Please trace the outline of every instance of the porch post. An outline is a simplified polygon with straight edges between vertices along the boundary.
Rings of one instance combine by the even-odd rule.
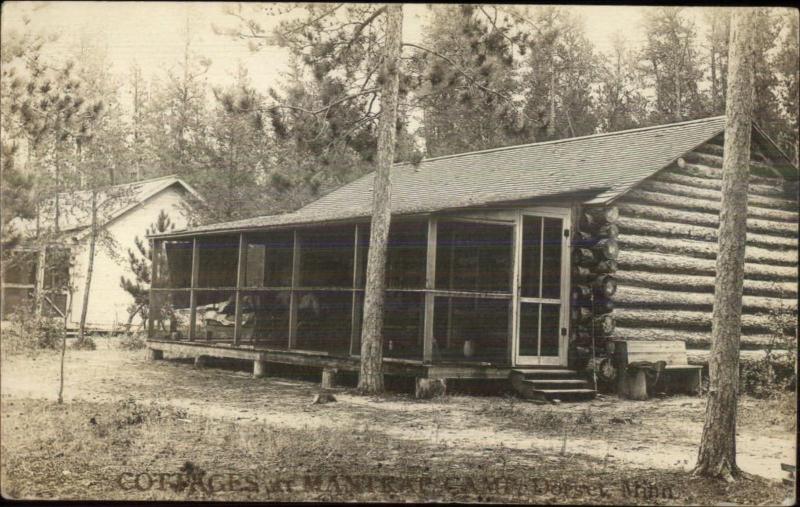
[[[431,291],[435,289],[435,276],[437,233],[437,219],[434,217],[429,217],[427,239],[426,266],[424,330],[423,357],[423,363],[431,363],[433,359],[433,350],[434,312],[435,294]]]
[[[192,266],[190,288],[190,318],[189,341],[193,341],[195,339],[196,331],[196,291],[199,269],[199,252],[197,243],[197,239],[195,236],[192,243]]]
[[[296,337],[297,315],[297,299],[296,288],[298,285],[300,257],[298,232],[295,228],[293,231],[293,251],[292,262],[291,285],[290,296],[288,349],[292,349],[295,347]]]
[[[241,339],[242,309],[242,302],[241,289],[244,284],[245,268],[246,256],[245,258],[246,246],[244,237],[244,233],[240,233],[239,238],[237,272],[237,278],[235,296],[235,322],[233,340],[233,345],[237,346]]]
[[[160,268],[155,261],[159,257],[156,248],[161,248],[161,243],[162,242],[150,239],[150,255],[151,277],[151,283],[148,292],[147,328],[147,338],[152,340],[154,333],[154,308],[153,287],[158,279],[161,277]]]
[[[46,246],[42,246],[37,254],[37,264],[35,286],[35,313],[38,317],[42,315],[44,295],[44,284],[46,261],[46,252],[47,248]]]
[[[515,347],[518,339],[519,301],[521,278],[522,246],[522,212],[518,211],[515,221],[514,230],[514,234],[512,272],[512,280],[511,317],[509,326],[508,347],[507,356],[510,365],[515,366]]]
[[[354,348],[360,328],[358,320],[360,313],[358,307],[358,291],[361,281],[361,277],[359,271],[360,256],[359,247],[359,242],[361,233],[360,228],[360,224],[355,224],[354,231],[353,275],[352,279],[353,281],[351,316],[351,322],[350,355],[356,355],[361,353]]]

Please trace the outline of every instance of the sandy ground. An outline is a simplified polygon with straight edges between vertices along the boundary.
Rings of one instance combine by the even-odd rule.
[[[131,352],[112,350],[103,342],[97,351],[69,351],[66,364],[65,400],[112,401],[132,397],[141,402],[161,402],[185,409],[188,415],[197,414],[216,419],[235,420],[245,424],[268,423],[297,428],[330,427],[379,428],[391,437],[452,445],[481,452],[500,446],[516,449],[537,449],[544,453],[590,455],[618,465],[651,469],[690,470],[694,463],[703,423],[705,401],[701,398],[680,396],[640,402],[603,397],[591,402],[542,405],[487,396],[451,396],[435,401],[419,401],[400,393],[381,399],[371,399],[354,395],[341,388],[336,394],[338,402],[322,405],[309,404],[319,389],[317,383],[293,378],[270,377],[254,380],[247,371],[211,367],[198,370],[190,364],[173,360],[145,362],[144,351]],[[747,472],[776,480],[786,477],[780,463],[795,463],[796,436],[790,429],[772,422],[766,417],[761,421],[740,423],[737,441],[739,467]],[[2,398],[56,399],[58,384],[58,355],[42,354],[34,358],[15,356],[3,360],[0,381]],[[592,425],[540,431],[524,425],[525,419],[542,411],[567,414],[583,413],[592,419]],[[506,421],[502,416],[504,410],[512,414]],[[758,402],[744,399],[741,406]]]

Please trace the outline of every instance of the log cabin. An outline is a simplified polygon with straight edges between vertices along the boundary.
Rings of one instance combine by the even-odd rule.
[[[388,246],[383,336],[385,374],[432,378],[509,379],[523,394],[563,399],[593,398],[597,388],[580,375],[612,355],[616,341],[681,341],[693,361],[702,361],[710,342],[725,117],[715,117],[666,125],[426,159],[417,164],[399,163],[392,168],[392,219]],[[208,225],[151,237],[154,252],[149,347],[153,360],[168,352],[198,357],[216,356],[252,360],[255,376],[264,376],[270,362],[319,367],[326,372],[359,370],[360,332],[372,197],[371,173],[294,212]],[[797,168],[755,124],[753,130],[741,349],[758,350],[770,342],[769,311],[779,306],[797,314],[798,225]]]

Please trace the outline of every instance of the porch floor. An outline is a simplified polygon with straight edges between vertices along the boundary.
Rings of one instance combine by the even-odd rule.
[[[270,348],[251,343],[239,344],[234,346],[232,342],[196,341],[180,341],[149,339],[147,345],[149,349],[171,354],[177,354],[189,357],[206,357],[228,358],[324,368],[331,368],[344,371],[359,371],[360,363],[358,356],[346,356],[330,354],[326,352],[278,349]],[[484,363],[445,362],[425,363],[419,360],[393,358],[383,357],[384,373],[391,375],[418,377],[464,379],[490,379],[507,380],[513,368],[508,365],[499,365]],[[543,367],[550,370],[559,368],[551,366]]]

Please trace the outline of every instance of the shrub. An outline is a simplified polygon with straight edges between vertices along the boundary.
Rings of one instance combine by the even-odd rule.
[[[138,334],[127,334],[120,339],[118,343],[120,349],[127,350],[140,350],[146,347],[146,342],[143,336],[137,333]]]
[[[794,391],[797,382],[795,366],[797,359],[797,333],[796,314],[789,309],[780,305],[771,309],[768,315],[770,341],[765,348],[765,356],[759,360],[741,361],[740,368],[739,391],[760,398],[772,397],[788,390]]]
[[[96,343],[92,338],[88,336],[84,336],[83,339],[76,340],[71,346],[72,349],[77,350],[96,350]]]
[[[28,352],[32,352],[36,350],[47,349],[55,350],[59,348],[66,335],[63,319],[41,316],[37,316],[34,309],[20,306],[15,312],[10,315],[8,324],[3,331],[3,352],[12,354]]]

